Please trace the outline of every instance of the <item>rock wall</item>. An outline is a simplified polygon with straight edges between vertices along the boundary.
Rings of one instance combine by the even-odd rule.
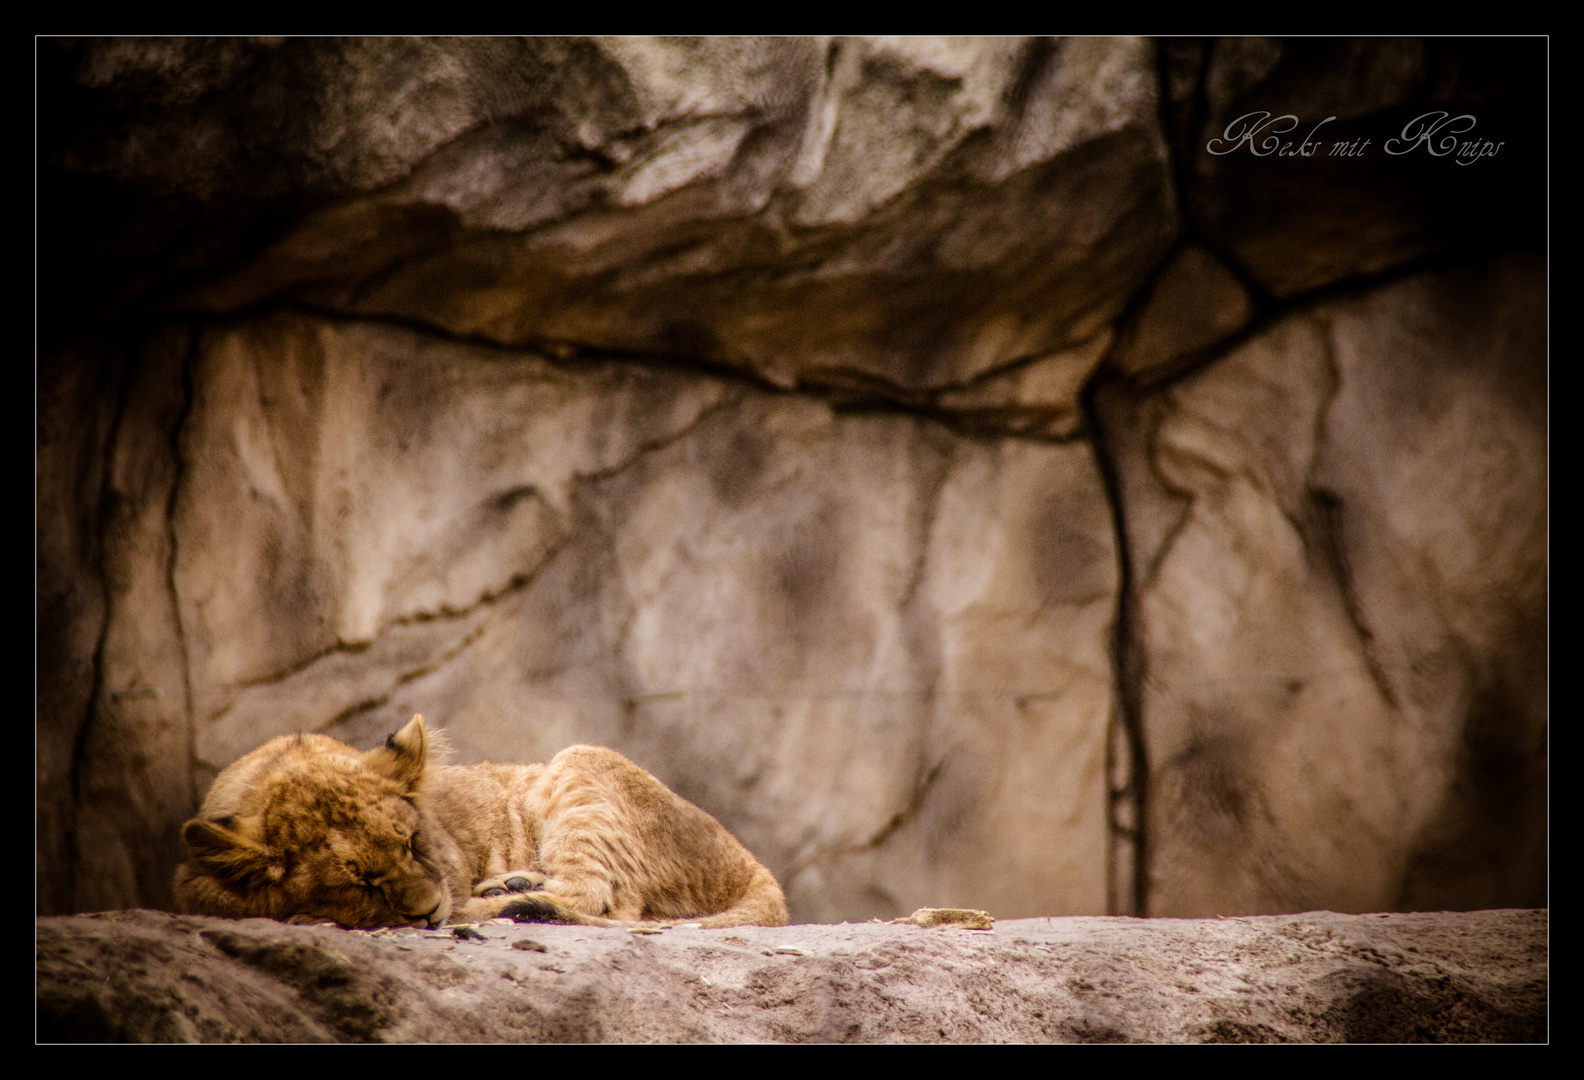
[[[369,746],[418,711],[448,730],[462,760],[542,759],[574,741],[616,746],[724,822],[780,877],[798,922],[894,916],[924,905],[971,906],[1005,917],[1100,913],[1203,914],[1543,905],[1547,885],[1547,373],[1543,41],[973,39],[41,40],[37,540],[39,910],[46,913],[168,905],[180,827],[218,770],[270,736],[311,729]],[[1494,153],[1381,152],[1430,113],[1472,117]],[[1236,126],[1252,111],[1297,116],[1320,153],[1265,153]]]

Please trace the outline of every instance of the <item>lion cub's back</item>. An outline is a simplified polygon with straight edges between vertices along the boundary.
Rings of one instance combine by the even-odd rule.
[[[644,918],[687,917],[698,913],[724,911],[745,893],[759,866],[754,856],[711,815],[678,795],[645,770],[612,749],[577,744],[561,751],[548,763],[539,781],[544,833],[548,844],[560,836],[600,837],[611,866],[643,900]]]

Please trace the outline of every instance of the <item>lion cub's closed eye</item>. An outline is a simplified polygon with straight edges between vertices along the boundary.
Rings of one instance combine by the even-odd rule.
[[[189,857],[175,875],[177,904],[188,913],[312,922],[331,920],[349,928],[470,922],[505,915],[524,921],[559,921],[608,925],[657,920],[686,920],[707,926],[782,925],[788,920],[783,894],[773,876],[718,822],[615,751],[592,746],[570,746],[545,764],[436,764],[435,738],[418,715],[383,746],[363,753],[324,735],[278,737],[222,771],[195,818],[183,826]]]

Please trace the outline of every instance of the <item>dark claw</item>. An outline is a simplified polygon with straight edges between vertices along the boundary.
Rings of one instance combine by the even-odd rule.
[[[500,888],[491,888],[484,891],[480,894],[483,897],[495,897],[507,895],[507,891]],[[517,881],[522,879],[513,879]]]
[[[535,891],[535,886],[529,879],[519,876],[515,876],[508,879],[504,882],[507,889],[513,892],[520,893]]]

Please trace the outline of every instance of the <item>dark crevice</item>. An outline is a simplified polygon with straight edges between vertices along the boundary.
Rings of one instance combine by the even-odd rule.
[[[1310,487],[1309,492],[1311,527],[1301,533],[1311,548],[1320,556],[1336,585],[1343,609],[1358,639],[1361,656],[1373,682],[1385,701],[1395,710],[1401,708],[1388,678],[1376,655],[1374,637],[1360,606],[1344,542],[1342,521],[1344,505],[1340,497],[1325,489]]]
[[[1138,635],[1140,581],[1130,540],[1118,449],[1106,427],[1100,397],[1115,394],[1134,407],[1145,392],[1172,381],[1163,377],[1152,384],[1125,375],[1114,365],[1113,357],[1131,327],[1141,319],[1159,281],[1186,247],[1197,243],[1232,265],[1199,235],[1187,206],[1191,181],[1183,149],[1207,111],[1204,86],[1213,41],[1198,59],[1191,104],[1181,132],[1174,114],[1166,50],[1158,41],[1155,52],[1158,119],[1168,158],[1178,227],[1177,238],[1127,300],[1113,325],[1116,331],[1110,348],[1080,393],[1081,431],[1089,442],[1105,492],[1111,518],[1118,573],[1115,612],[1108,641],[1113,673],[1112,729],[1106,736],[1107,894],[1111,914],[1145,916],[1148,910],[1148,806],[1149,770],[1143,723],[1143,687],[1147,676],[1145,652]],[[1244,339],[1236,337],[1212,344],[1170,365],[1172,380],[1215,361]]]
[[[919,530],[914,564],[897,606],[899,611],[905,611],[912,603],[924,580],[931,536],[939,510],[939,501],[951,472],[952,456],[948,450],[938,465],[927,497],[923,503],[923,514]]]
[[[1235,258],[1201,229],[1191,206],[1195,184],[1188,155],[1192,152],[1209,116],[1210,109],[1206,87],[1207,77],[1213,62],[1217,39],[1205,42],[1188,108],[1180,124],[1169,99],[1169,77],[1164,49],[1157,45],[1157,75],[1161,89],[1160,121],[1165,132],[1171,159],[1172,176],[1176,188],[1181,243],[1197,245],[1212,253],[1247,292],[1258,314],[1267,311],[1274,303],[1268,289]]]
[[[481,625],[471,631],[452,647],[419,668],[400,674],[385,693],[347,707],[315,729],[317,733],[324,733],[360,714],[372,711],[383,706],[403,687],[414,681],[438,670],[463,652],[484,634],[487,626]]]
[[[1119,727],[1125,754],[1126,783],[1107,798],[1107,814],[1112,846],[1125,845],[1131,852],[1133,866],[1128,894],[1114,897],[1120,908],[1113,914],[1147,915],[1147,794],[1149,773],[1143,727],[1142,694],[1146,660],[1137,633],[1137,586],[1118,462],[1102,417],[1098,397],[1110,387],[1122,388],[1122,380],[1107,369],[1087,383],[1081,398],[1096,464],[1106,493],[1118,563],[1117,603],[1109,640],[1114,682],[1113,723]],[[1121,824],[1115,803],[1125,799],[1131,806],[1133,826]]]
[[[104,651],[108,637],[113,606],[107,562],[110,556],[104,532],[112,514],[114,463],[123,425],[127,423],[127,414],[136,362],[123,355],[120,360],[116,393],[116,409],[102,453],[99,493],[91,524],[96,533],[94,541],[102,606],[100,624],[91,660],[91,685],[84,715],[73,742],[68,778],[71,800],[68,810],[71,816],[71,826],[65,833],[67,865],[63,868],[57,896],[65,899],[68,911],[76,911],[76,872],[81,860],[76,819],[83,800],[84,773],[89,764],[87,746],[95,730],[100,698],[104,691],[103,678]]]
[[[1189,93],[1187,110],[1180,114],[1171,94],[1172,81],[1168,51],[1180,43],[1167,38],[1156,42],[1156,68],[1158,92],[1158,117],[1170,158],[1172,176],[1178,196],[1179,214],[1186,226],[1188,216],[1184,204],[1191,181],[1188,162],[1183,151],[1191,146],[1208,114],[1208,102],[1205,92],[1205,78],[1210,66],[1214,40],[1187,42],[1188,47],[1202,46],[1202,51],[1197,58],[1193,90]]]
[[[1241,328],[1216,342],[1183,354],[1162,368],[1127,377],[1131,390],[1141,395],[1166,389],[1183,382],[1215,364],[1290,315],[1310,311],[1324,304],[1360,297],[1392,284],[1423,274],[1439,273],[1462,268],[1483,266],[1510,249],[1472,245],[1429,254],[1372,274],[1354,275],[1278,301],[1273,301],[1263,308],[1256,304],[1258,314]]]
[[[439,612],[417,612],[395,618],[381,626],[371,641],[351,643],[338,643],[284,669],[262,676],[225,686],[224,690],[234,692],[282,682],[298,674],[329,656],[361,653],[368,650],[378,637],[397,627],[440,621],[452,622],[466,619],[522,590],[532,583],[568,544],[570,537],[564,537],[546,551],[539,564],[529,571],[514,575],[498,588],[482,593],[476,601],[461,609],[443,609]],[[217,719],[229,710],[229,705],[210,719]]]
[[[1167,145],[1179,219],[1178,247],[1157,267],[1156,276],[1163,271],[1183,248],[1192,245],[1201,247],[1213,254],[1248,293],[1258,314],[1271,307],[1271,299],[1267,289],[1250,275],[1243,266],[1200,228],[1191,207],[1194,184],[1190,162],[1186,154],[1192,151],[1210,111],[1206,91],[1206,79],[1212,63],[1216,40],[1205,42],[1187,112],[1180,123],[1170,99],[1168,62],[1165,49],[1158,43],[1156,52],[1158,85],[1159,119]],[[1148,297],[1147,287],[1135,297]]]
[[[194,371],[201,356],[201,330],[189,327],[187,348],[180,367],[182,401],[169,435],[173,472],[165,515],[168,549],[166,577],[181,663],[184,695],[183,708],[188,746],[188,774],[191,800],[189,809],[195,813],[199,803],[196,737],[188,643],[186,638],[177,583],[177,545],[176,512],[185,472],[185,466],[180,440],[196,399]]]
[[[1017,62],[1017,75],[1012,81],[1005,98],[1006,119],[1003,127],[1008,130],[1014,130],[1023,119],[1034,90],[1040,79],[1057,59],[1062,44],[1059,39],[1047,36],[1032,37],[1025,43]]]
[[[1084,348],[1106,332],[1102,330],[1100,334],[1092,335],[1082,341],[1065,344],[1044,352],[1023,355],[986,369],[966,379],[935,386],[925,395],[925,399],[937,398],[942,394],[968,391],[994,380],[1028,367],[1052,356]]]
[[[927,406],[920,407],[881,401],[868,401],[860,403],[842,403],[823,399],[829,402],[834,412],[845,415],[900,415],[936,423],[964,440],[993,443],[1009,440],[1055,446],[1070,445],[1087,441],[1088,433],[1081,422],[1069,431],[1046,433],[1038,430],[1061,413],[1045,410],[1031,410],[1014,407],[1002,410],[945,410]],[[1027,427],[1014,421],[1028,418],[1034,414]],[[996,423],[998,415],[1004,422]]]
[[[1020,406],[955,410],[934,404],[941,394],[959,391],[1034,363],[1043,357],[1023,356],[961,383],[944,384],[925,391],[911,391],[878,377],[859,372],[832,372],[799,379],[792,387],[778,383],[748,368],[673,350],[596,346],[554,338],[525,338],[510,342],[475,333],[458,333],[419,318],[343,311],[294,300],[272,301],[222,314],[183,313],[199,325],[225,326],[282,313],[295,313],[329,322],[395,327],[436,339],[511,356],[532,353],[564,369],[586,364],[615,362],[691,374],[743,385],[763,394],[809,398],[823,402],[839,413],[861,415],[898,414],[935,422],[963,437],[983,442],[1009,439],[1053,445],[1067,445],[1087,439],[1081,420],[1072,430],[1052,434],[1042,430],[1061,418],[1066,410]]]
[[[587,473],[576,474],[573,479],[579,483],[597,483],[620,474],[642,459],[686,438],[716,414],[737,406],[741,403],[741,397],[727,394],[717,401],[702,408],[696,416],[677,430],[640,443],[621,462]]]
[[[280,682],[289,679],[329,656],[340,654],[355,654],[368,650],[373,640],[365,642],[347,643],[337,642],[281,669],[219,687],[225,691],[240,691]],[[401,621],[396,620],[379,629],[375,638]],[[224,715],[229,706],[208,719],[212,721]]]
[[[1160,543],[1151,555],[1141,574],[1137,575],[1135,586],[1136,591],[1141,593],[1154,584],[1158,578],[1161,567],[1189,520],[1192,503],[1191,493],[1173,486],[1160,477],[1158,471],[1154,473],[1167,491],[1182,500],[1181,512],[1164,533]],[[1149,464],[1154,472],[1154,462]]]
[[[1317,410],[1314,424],[1312,457],[1306,482],[1308,501],[1304,522],[1299,523],[1298,531],[1308,548],[1316,553],[1337,587],[1344,610],[1359,642],[1361,654],[1372,680],[1386,702],[1395,710],[1401,708],[1387,676],[1376,655],[1374,636],[1363,613],[1346,547],[1343,516],[1345,507],[1341,497],[1321,485],[1315,475],[1327,437],[1326,428],[1330,411],[1341,390],[1342,374],[1335,352],[1334,337],[1328,325],[1324,335],[1328,382],[1326,398]]]

